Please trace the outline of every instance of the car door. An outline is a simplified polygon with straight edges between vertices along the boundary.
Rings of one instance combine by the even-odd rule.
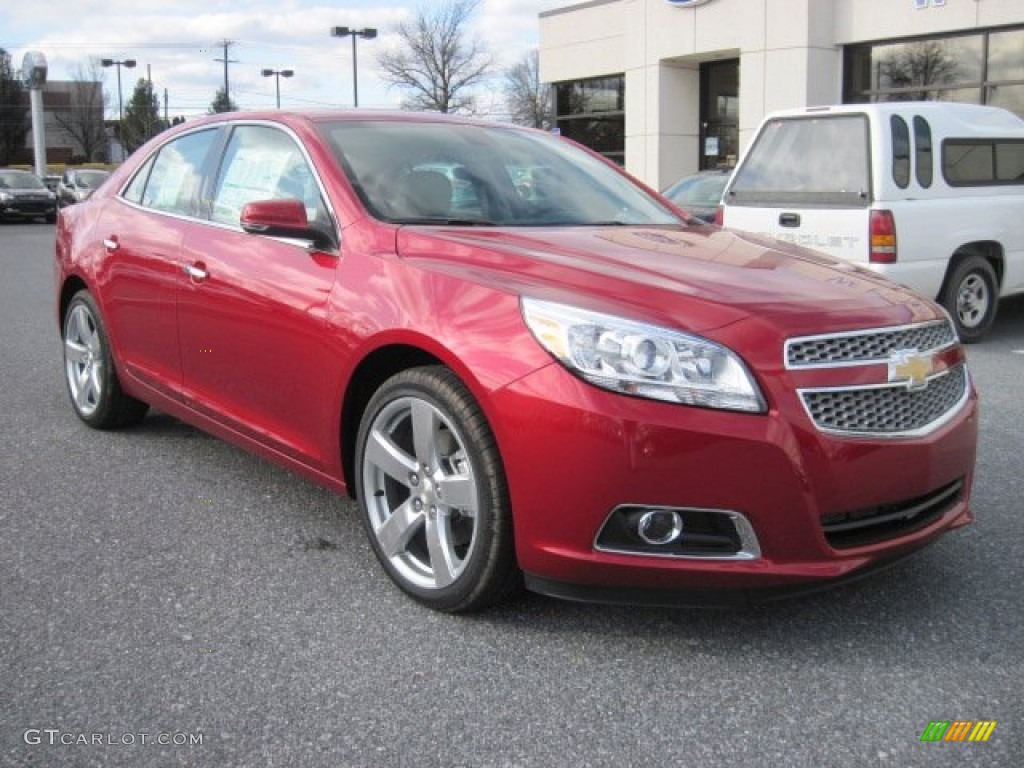
[[[338,355],[331,352],[325,328],[328,299],[335,280],[338,255],[311,249],[307,242],[249,234],[240,229],[239,216],[244,204],[255,200],[300,199],[305,203],[308,217],[332,229],[334,225],[310,161],[294,137],[278,127],[264,124],[236,124],[226,143],[219,171],[208,187],[211,223],[188,232],[181,251],[189,273],[178,299],[178,325],[186,402],[198,411],[293,458],[320,467],[326,467],[325,446],[337,446],[336,424],[340,406]]]
[[[218,129],[205,129],[182,135],[166,144],[141,166],[115,203],[105,206],[95,231],[102,240],[107,320],[108,326],[126,373],[159,392],[176,398],[180,396],[182,372],[177,337],[176,301],[183,279],[180,247],[187,229],[194,225],[199,205],[199,187],[204,167],[218,136]]]

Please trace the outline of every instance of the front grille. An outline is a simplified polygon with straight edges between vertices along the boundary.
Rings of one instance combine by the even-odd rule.
[[[919,352],[931,352],[951,345],[958,340],[949,321],[941,320],[920,325],[889,329],[792,339],[786,343],[786,363],[789,368],[816,367],[825,367],[855,363],[884,362],[896,351],[913,349]]]
[[[919,432],[938,422],[961,402],[967,394],[967,376],[965,366],[961,364],[929,378],[927,386],[919,389],[908,389],[904,383],[877,386],[814,390],[802,390],[800,394],[809,415],[817,428],[825,432],[842,434],[891,436]]]
[[[930,494],[912,499],[829,516],[822,519],[822,527],[827,541],[832,548],[841,549],[867,545],[883,541],[921,529],[939,518],[961,500],[965,482],[960,479]]]

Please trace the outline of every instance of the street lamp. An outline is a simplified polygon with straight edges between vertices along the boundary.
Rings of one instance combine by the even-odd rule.
[[[119,110],[119,130],[120,125],[123,120],[123,105],[122,96],[121,73],[121,67],[132,68],[136,67],[136,60],[132,59],[121,60],[105,59],[101,59],[101,66],[105,68],[116,66],[117,70]]]
[[[266,68],[261,70],[262,77],[267,77],[274,76],[276,85],[276,101],[277,109],[280,109],[280,77],[290,78],[294,75],[294,71],[290,69],[279,70],[267,69]]]
[[[377,35],[377,29],[373,28],[356,29],[352,29],[342,26],[336,26],[331,29],[331,36],[343,38],[349,36],[352,38],[352,58],[354,107],[358,107],[357,61],[356,50],[356,36],[366,39],[374,39]]]

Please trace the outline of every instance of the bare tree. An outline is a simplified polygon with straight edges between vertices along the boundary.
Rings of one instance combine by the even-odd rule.
[[[104,116],[109,100],[103,89],[103,71],[98,59],[90,58],[87,66],[79,63],[71,79],[73,84],[67,110],[54,112],[54,120],[80,147],[85,161],[103,160],[106,158],[107,140],[104,121]]]
[[[551,88],[539,81],[539,52],[535,49],[526,54],[514,65],[505,72],[504,89],[511,118],[514,123],[547,130],[551,123]]]
[[[961,65],[941,40],[930,40],[901,45],[880,63],[881,75],[886,79],[885,86],[891,88],[925,88],[955,83]],[[927,91],[905,91],[901,96],[905,99],[927,99]]]
[[[405,108],[420,111],[437,111],[443,113],[473,111],[474,103],[472,89],[488,78],[494,66],[493,58],[479,38],[469,38],[466,27],[480,0],[454,0],[440,5],[434,5],[418,10],[412,22],[399,24],[397,31],[403,45],[397,50],[385,50],[377,57],[385,80],[409,93],[403,104]]]

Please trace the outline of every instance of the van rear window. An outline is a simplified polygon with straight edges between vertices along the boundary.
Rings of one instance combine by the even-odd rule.
[[[867,118],[863,115],[844,115],[777,119],[768,122],[749,151],[729,189],[729,203],[740,205],[801,204],[805,206],[868,206],[870,186],[868,150],[869,143]]]
[[[942,164],[944,177],[950,186],[1019,185],[1024,185],[1024,140],[977,139],[949,139],[942,143]]]

